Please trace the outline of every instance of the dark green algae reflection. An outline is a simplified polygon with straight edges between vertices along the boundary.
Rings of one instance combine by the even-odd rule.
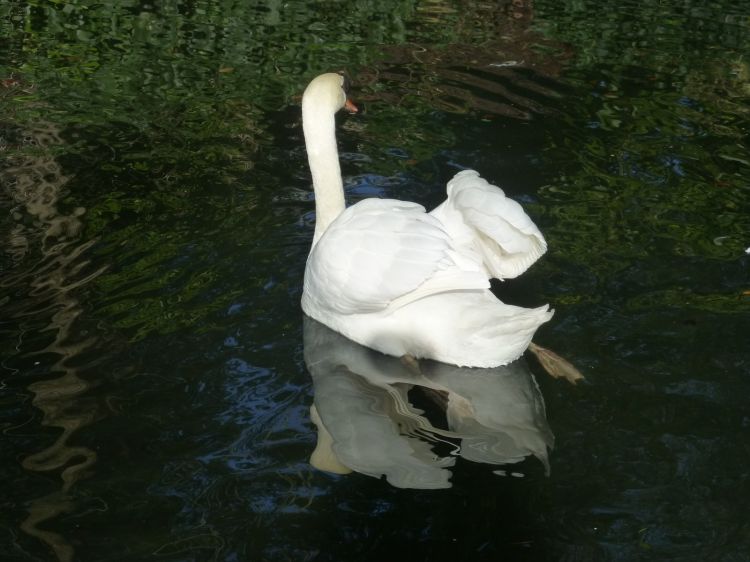
[[[0,347],[0,398],[3,483],[0,550],[8,560],[384,560],[408,549],[417,558],[439,560],[747,560],[750,556],[748,415],[750,306],[750,202],[750,8],[741,2],[662,2],[218,2],[8,2],[0,4],[0,207]],[[349,199],[390,195],[434,206],[444,195],[444,183],[458,167],[472,166],[524,204],[547,237],[551,251],[520,281],[499,286],[500,294],[518,304],[552,303],[557,313],[536,339],[574,362],[588,377],[582,386],[552,380],[529,358],[555,439],[549,474],[533,455],[505,472],[457,457],[449,490],[403,490],[364,475],[331,476],[309,467],[316,436],[309,415],[313,386],[303,360],[300,284],[311,233],[313,208],[297,103],[306,81],[322,70],[348,68],[366,114],[341,121],[339,137]],[[409,395],[414,407],[430,411],[429,400]]]

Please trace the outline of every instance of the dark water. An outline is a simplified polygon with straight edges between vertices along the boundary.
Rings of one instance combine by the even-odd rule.
[[[1,459],[0,551],[4,560],[99,561],[387,560],[402,556],[420,560],[750,560],[750,409],[750,150],[750,5],[722,0],[711,2],[328,2],[130,1],[116,2],[8,2],[0,4],[0,238],[0,399]],[[433,206],[443,199],[445,182],[460,167],[473,167],[522,203],[547,237],[550,251],[521,279],[498,288],[502,297],[521,305],[551,303],[557,312],[535,340],[572,361],[587,377],[577,386],[549,377],[531,356],[495,376],[445,372],[430,364],[411,380],[403,365],[334,343],[304,324],[298,301],[314,216],[300,122],[299,97],[307,81],[321,70],[347,68],[365,114],[340,121],[339,138],[348,197],[393,196]],[[338,476],[315,469],[308,462],[318,438],[309,413],[313,402],[331,434],[344,444],[338,452],[360,471]],[[305,366],[321,341],[330,372]],[[364,473],[388,474],[390,482]]]

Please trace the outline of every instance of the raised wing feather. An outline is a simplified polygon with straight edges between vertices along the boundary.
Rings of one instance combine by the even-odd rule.
[[[430,294],[451,290],[485,288],[489,285],[486,276],[476,267],[456,259],[450,238],[439,221],[426,213],[422,205],[394,200],[368,199],[346,209],[326,231],[313,249],[308,259],[305,281],[305,291],[308,297],[328,309],[345,314],[367,313],[403,305]]]
[[[481,253],[483,262],[492,275],[501,279],[515,277],[521,274],[546,251],[546,243],[540,231],[517,202],[506,197],[501,189],[488,183],[473,170],[464,170],[456,175],[448,184],[448,201],[435,212],[445,224],[449,231],[456,230],[464,231],[467,227],[473,231],[472,242]]]

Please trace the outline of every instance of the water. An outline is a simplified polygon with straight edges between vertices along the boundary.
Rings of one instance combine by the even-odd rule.
[[[403,553],[424,560],[750,560],[748,443],[750,240],[750,8],[743,3],[638,2],[369,3],[169,1],[133,2],[18,2],[1,4],[0,233],[0,417],[3,483],[0,550],[7,560],[385,560]],[[299,117],[299,94],[318,71],[347,68],[365,114],[341,120],[338,128],[348,199],[389,195],[433,206],[443,199],[445,182],[461,167],[473,167],[522,203],[547,237],[550,250],[523,278],[496,288],[505,299],[524,306],[549,302],[557,311],[535,340],[573,362],[587,378],[577,386],[549,377],[531,355],[513,367],[518,397],[471,425],[446,398],[449,389],[465,403],[487,395],[424,367],[421,381],[371,381],[354,367],[321,375],[304,364],[311,352],[298,302],[314,216]],[[309,414],[314,402],[322,418],[373,416],[385,427],[398,427],[393,443],[413,445],[439,474],[440,489],[398,488],[416,472],[386,481],[359,473],[328,474],[309,464],[319,436]],[[517,426],[500,423],[513,406],[530,425],[526,448],[503,457],[471,442],[507,443]],[[317,388],[323,383],[350,393],[338,404]],[[507,372],[485,381],[502,397],[515,396],[495,385],[511,380]]]

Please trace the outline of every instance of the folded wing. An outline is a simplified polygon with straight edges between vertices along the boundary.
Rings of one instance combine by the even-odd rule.
[[[401,201],[381,199],[367,199],[347,208],[327,230],[315,246],[308,259],[305,281],[305,295],[317,305],[342,314],[355,314],[373,312],[396,308],[432,294],[448,291],[488,288],[489,284],[485,274],[477,264],[464,258],[456,251],[449,235],[438,219],[426,213],[421,205]]]

